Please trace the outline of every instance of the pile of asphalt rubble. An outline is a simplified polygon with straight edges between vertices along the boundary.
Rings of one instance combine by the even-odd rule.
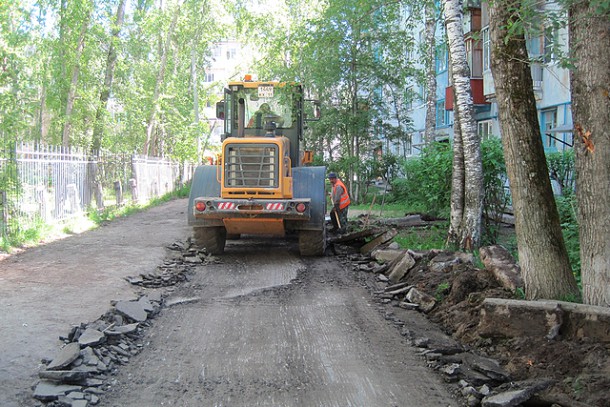
[[[551,379],[540,379],[514,382],[509,375],[496,360],[479,355],[450,338],[445,338],[441,343],[435,344],[433,340],[405,326],[405,322],[395,315],[392,306],[425,314],[431,311],[437,304],[436,298],[404,280],[409,271],[422,267],[429,269],[448,270],[458,264],[473,261],[464,253],[435,250],[415,252],[410,250],[401,250],[396,243],[387,244],[392,235],[386,232],[385,237],[379,239],[376,243],[356,252],[345,246],[337,246],[332,249],[341,257],[345,267],[350,267],[355,271],[374,274],[375,282],[374,288],[370,287],[375,301],[381,305],[385,313],[385,318],[399,329],[410,345],[416,347],[428,366],[441,374],[445,381],[453,384],[453,389],[467,407],[508,407],[525,405],[554,383]]]
[[[144,339],[146,331],[151,325],[151,321],[163,308],[174,304],[168,304],[161,293],[156,290],[139,296],[138,300],[112,302],[112,308],[95,321],[74,326],[65,337],[59,337],[65,344],[52,359],[42,361],[45,366],[39,372],[39,382],[35,384],[33,396],[38,402],[35,406],[58,407],[82,407],[95,406],[103,395],[112,385],[111,377],[117,373],[120,366],[129,363],[131,358],[141,352],[145,345]],[[195,265],[215,263],[218,259],[193,246],[190,241],[184,242],[177,242],[167,247],[168,254],[163,264],[151,273],[126,278],[131,284],[145,288],[154,288],[169,287],[168,291],[172,292],[172,286],[189,280],[194,270]]]

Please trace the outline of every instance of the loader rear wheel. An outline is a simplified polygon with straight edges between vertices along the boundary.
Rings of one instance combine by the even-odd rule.
[[[208,254],[218,255],[223,253],[225,246],[227,233],[225,228],[221,226],[222,227],[194,227],[194,234],[195,242],[200,246],[205,248]]]
[[[324,254],[326,247],[326,229],[324,228],[320,230],[303,230],[299,231],[299,248],[301,256],[321,256]]]

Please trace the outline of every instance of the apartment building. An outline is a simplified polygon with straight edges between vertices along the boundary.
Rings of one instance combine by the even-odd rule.
[[[558,51],[566,53],[568,44],[567,28],[549,28],[541,27],[541,34],[528,38],[527,44],[530,57],[533,61],[531,68],[539,122],[545,151],[549,152],[562,151],[572,146],[573,141],[572,137],[571,100],[569,78],[569,71],[559,65]],[[478,131],[482,139],[501,136],[493,79],[490,67],[491,57],[489,29],[489,18],[486,3],[476,0],[465,2],[463,25],[471,78],[470,79]],[[436,105],[436,126],[435,131],[437,140],[451,139],[453,135],[453,92],[449,71],[450,67],[443,23],[441,20],[436,29],[436,59],[435,63],[437,80]],[[407,94],[414,96],[410,102],[409,114],[413,121],[413,128],[410,151],[401,152],[401,155],[418,155],[424,143],[423,137],[425,128],[426,108],[426,88],[413,80],[406,90]],[[541,7],[556,10],[557,6],[548,2],[544,2]],[[424,38],[423,26],[417,36],[421,42]],[[418,60],[423,61],[423,56],[415,56]]]

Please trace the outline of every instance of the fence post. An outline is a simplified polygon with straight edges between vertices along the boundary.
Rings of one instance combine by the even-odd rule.
[[[2,190],[1,192],[0,190],[0,204],[2,208],[2,223],[0,232],[0,236],[7,236],[8,213],[7,208],[7,195],[6,191]]]
[[[120,180],[118,180],[114,182],[114,187],[116,198],[116,203],[117,207],[118,207],[122,206],[123,200],[123,196],[122,185]]]
[[[132,200],[133,203],[137,203],[138,199],[137,181],[136,180],[135,178],[130,178],[129,181],[129,185],[131,190]]]

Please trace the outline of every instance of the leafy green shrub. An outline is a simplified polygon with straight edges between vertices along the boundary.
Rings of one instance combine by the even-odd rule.
[[[481,150],[483,170],[484,195],[483,210],[483,234],[482,239],[485,244],[493,244],[497,243],[499,236],[499,228],[498,221],[506,209],[509,203],[509,197],[505,188],[507,181],[506,169],[501,141],[499,138],[492,138],[481,142]]]
[[[404,161],[403,168],[404,178],[392,181],[393,197],[395,201],[408,202],[410,206],[425,208],[426,212],[434,216],[449,217],[452,165],[452,154],[451,145],[447,143],[433,143],[422,151],[421,155]]]

